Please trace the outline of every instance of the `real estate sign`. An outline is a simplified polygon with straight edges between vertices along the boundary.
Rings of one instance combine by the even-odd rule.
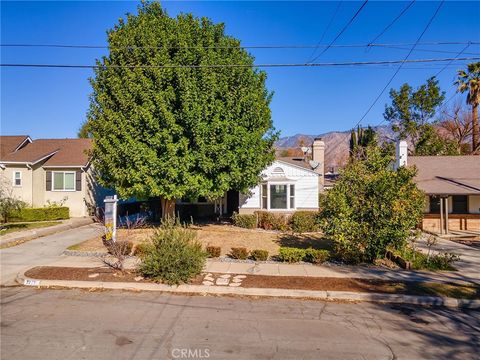
[[[111,240],[116,241],[117,209],[117,195],[112,196],[108,196],[104,199],[105,207],[104,219],[106,239],[107,241]]]

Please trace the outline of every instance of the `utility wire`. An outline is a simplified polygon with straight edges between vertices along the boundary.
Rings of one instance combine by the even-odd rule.
[[[314,58],[309,61],[311,63],[318,59],[321,56],[325,53],[346,30],[351,24],[354,20],[359,14],[366,5],[368,2],[368,0],[365,0],[353,16],[342,29],[337,35],[330,43],[327,47],[325,47],[323,51],[318,55]]]
[[[311,54],[309,58],[311,58],[313,57],[320,46],[321,45],[324,38],[331,25],[336,17],[337,14],[341,6],[343,1],[339,1],[335,10],[329,22],[316,46],[314,50]]]
[[[216,46],[152,46],[141,46],[133,45],[117,46],[99,45],[77,44],[53,44],[9,43],[2,43],[0,47],[21,48],[51,48],[84,49],[160,49],[164,48],[169,49],[195,49],[199,48],[208,49],[236,49],[240,48],[247,49],[296,49],[337,48],[353,48],[376,47],[412,46],[415,43],[382,43],[352,44],[336,44],[325,45],[327,44],[307,45],[284,44],[278,45],[266,45],[224,46],[220,45]],[[464,45],[468,44],[475,45],[479,45],[480,42],[470,41],[466,42],[455,41],[457,42],[445,41],[437,41],[435,42],[420,42],[416,45],[434,46],[441,45]]]
[[[463,61],[480,60],[480,57],[463,57],[461,58],[444,58],[422,59],[414,59],[370,61],[337,62],[315,63],[298,63],[254,64],[214,64],[196,65],[192,64],[188,65],[178,65],[174,64],[170,65],[117,65],[113,64],[107,65],[86,65],[64,64],[36,64],[14,63],[4,63],[0,64],[1,67],[16,67],[39,68],[86,68],[90,69],[101,68],[128,68],[133,69],[137,68],[142,69],[159,69],[182,68],[256,68],[295,67],[324,67],[347,66],[389,65],[393,64],[418,63],[427,63],[451,61]],[[386,87],[390,84],[391,79]]]
[[[437,76],[442,73],[454,60],[452,60],[446,64],[445,65],[440,71],[435,74],[435,77],[439,77]],[[459,51],[456,57],[457,58],[463,54],[465,50],[467,50],[470,45],[471,44],[467,44],[460,52]]]
[[[354,127],[354,128],[358,126],[365,118],[378,101],[385,91],[390,85],[405,63],[410,61],[408,59],[421,39],[428,29],[435,18],[439,12],[444,3],[444,0],[442,0],[438,6],[433,14],[415,43],[410,50],[406,56],[403,62],[402,61],[393,75],[386,84],[381,91],[374,101],[367,110]]]
[[[394,25],[396,21],[402,17],[406,12],[415,2],[415,0],[412,0],[390,23],[371,41],[370,42],[371,45],[373,43],[382,36],[385,32],[389,30],[390,27]]]

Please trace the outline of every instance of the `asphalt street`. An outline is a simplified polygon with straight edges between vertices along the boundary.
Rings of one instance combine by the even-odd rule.
[[[196,296],[184,296],[148,292],[61,290],[18,287],[3,287],[1,291],[1,359],[49,359],[312,359],[478,359],[480,352],[480,312],[362,303],[341,303],[279,299],[262,299]]]

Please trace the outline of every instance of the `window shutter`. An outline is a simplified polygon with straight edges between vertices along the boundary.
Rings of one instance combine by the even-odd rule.
[[[76,191],[80,191],[82,190],[81,171],[76,171]]]
[[[46,191],[51,191],[52,189],[52,172],[50,171],[46,171]]]

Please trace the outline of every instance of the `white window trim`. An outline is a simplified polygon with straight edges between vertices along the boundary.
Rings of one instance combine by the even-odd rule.
[[[23,183],[22,172],[20,171],[13,171],[13,179],[12,183],[13,182],[12,186],[17,188],[22,187]],[[16,174],[19,173],[20,175],[20,185],[16,185]]]
[[[74,171],[52,171],[51,191],[54,192],[75,192],[76,190],[76,172]],[[55,173],[59,173],[63,174],[63,181],[64,189],[54,189],[54,183]],[[73,174],[74,178],[74,184],[73,189],[65,189],[65,174]]]
[[[267,181],[261,184],[261,185],[266,183],[267,185],[267,209],[263,209],[262,206],[263,195],[262,192],[262,186],[260,186],[260,208],[263,210],[274,212],[283,212],[292,210],[296,210],[297,201],[296,200],[296,194],[294,196],[294,207],[290,207],[290,185],[294,185],[295,187],[295,182],[289,181]],[[270,186],[272,185],[286,185],[287,187],[287,207],[282,209],[272,209],[270,205],[271,204],[270,197]],[[295,193],[298,190],[296,189],[295,189]]]

